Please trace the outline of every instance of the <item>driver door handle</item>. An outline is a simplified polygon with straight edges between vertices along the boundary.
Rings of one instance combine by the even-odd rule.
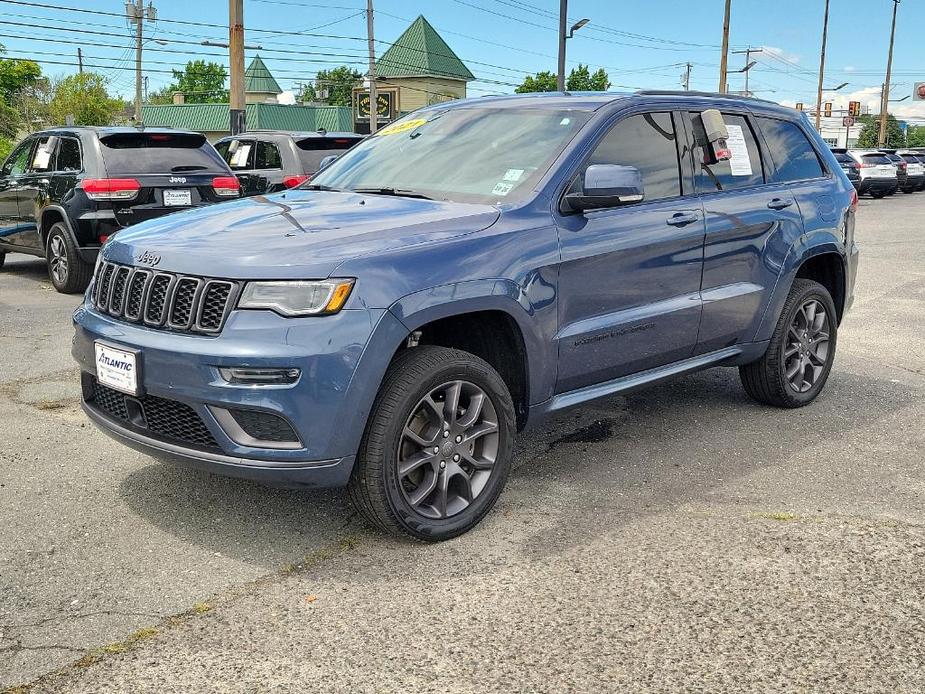
[[[773,198],[767,205],[768,208],[774,210],[781,210],[789,207],[794,204],[794,200],[791,198]]]
[[[673,215],[666,220],[667,224],[672,226],[681,227],[698,221],[699,217],[696,213],[690,212],[680,212]]]

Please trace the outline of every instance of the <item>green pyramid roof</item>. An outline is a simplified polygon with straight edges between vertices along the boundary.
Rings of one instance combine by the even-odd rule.
[[[388,49],[377,63],[377,76],[386,78],[393,77],[441,77],[468,81],[475,80],[474,76],[427,20],[421,14]]]
[[[279,94],[283,91],[258,54],[252,61],[245,71],[245,93],[268,93]]]

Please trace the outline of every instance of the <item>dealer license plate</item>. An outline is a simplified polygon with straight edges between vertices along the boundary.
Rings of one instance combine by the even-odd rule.
[[[178,190],[163,190],[163,200],[165,206],[189,206],[192,204],[191,191],[187,189],[182,189]]]
[[[99,383],[128,394],[138,395],[137,353],[116,348],[96,341],[95,347],[97,379]]]

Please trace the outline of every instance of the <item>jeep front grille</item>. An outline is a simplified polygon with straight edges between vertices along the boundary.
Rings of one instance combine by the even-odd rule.
[[[175,331],[214,335],[220,332],[237,296],[240,284],[232,281],[183,275],[142,268],[135,268],[103,261],[96,270],[91,298],[94,305],[100,312],[130,322],[140,323],[150,327]]]

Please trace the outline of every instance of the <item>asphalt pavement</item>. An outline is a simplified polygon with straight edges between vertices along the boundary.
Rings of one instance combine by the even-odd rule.
[[[860,203],[858,237],[863,252],[855,306],[841,327],[836,364],[824,394],[810,407],[788,412],[759,406],[746,398],[734,369],[715,369],[573,411],[518,441],[516,468],[495,510],[472,533],[440,545],[422,545],[381,536],[360,523],[343,491],[292,492],[162,465],[113,442],[95,430],[79,411],[77,372],[70,358],[70,314],[80,299],[54,293],[39,260],[9,255],[0,279],[0,687],[40,692],[759,692],[923,692],[925,683],[925,194]]]

